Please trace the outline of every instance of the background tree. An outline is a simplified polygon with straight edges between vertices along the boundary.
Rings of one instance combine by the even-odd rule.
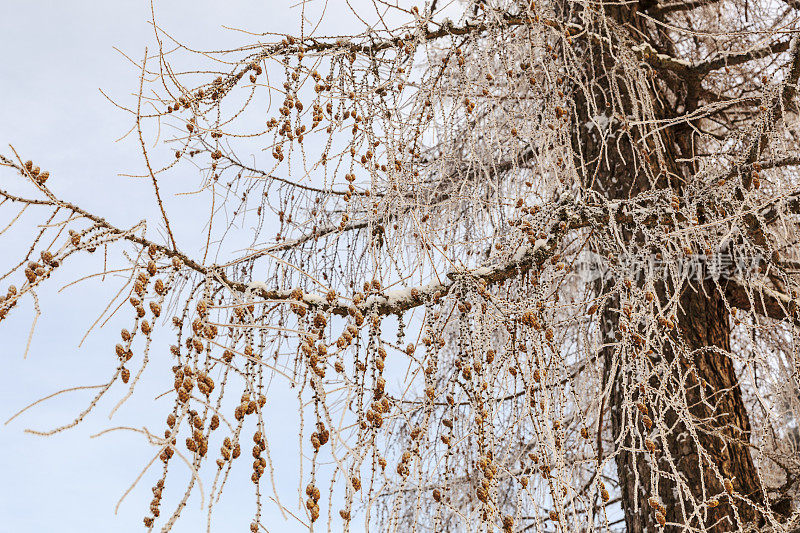
[[[144,56],[136,99],[117,104],[132,115],[158,217],[131,228],[115,227],[111,214],[91,212],[50,190],[48,173],[11,147],[1,161],[16,178],[0,191],[2,209],[13,226],[30,210],[40,214],[29,241],[5,271],[0,320],[25,302],[39,310],[37,295],[61,266],[79,254],[104,250],[103,275],[123,273],[127,282],[107,307],[110,317],[128,322],[114,351],[113,375],[75,420],[43,435],[75,426],[113,388],[123,390],[116,408],[132,394],[146,365],[156,365],[175,379],[163,435],[145,432],[164,468],[144,525],[170,530],[206,468],[215,473],[209,493],[209,516],[239,455],[251,453],[257,507],[251,530],[260,530],[263,477],[271,471],[266,431],[270,424],[269,383],[285,379],[296,388],[302,425],[302,510],[284,505],[312,528],[347,529],[358,519],[383,530],[605,530],[624,522],[627,531],[792,531],[798,527],[797,491],[798,341],[796,216],[800,211],[796,147],[800,41],[793,35],[799,7],[795,2],[706,1],[665,3],[474,1],[411,8],[378,1],[368,12],[354,11],[367,28],[356,36],[322,38],[304,17],[298,32],[233,50],[197,52],[176,42],[154,22],[158,52]],[[181,457],[193,470],[176,509],[161,509],[170,466]],[[179,187],[207,209],[201,220],[175,221],[165,189]],[[157,331],[171,327],[176,340],[168,349],[157,342]]]

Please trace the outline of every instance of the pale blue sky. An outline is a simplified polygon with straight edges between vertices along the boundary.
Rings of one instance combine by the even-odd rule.
[[[24,159],[31,159],[52,173],[49,185],[66,199],[79,203],[123,227],[152,214],[152,191],[132,179],[117,176],[120,172],[141,173],[141,153],[133,142],[113,142],[130,128],[130,118],[112,106],[97,90],[129,102],[138,84],[138,71],[114,47],[139,59],[147,46],[154,48],[148,1],[142,0],[3,0],[0,21],[0,153],[8,154],[10,142]],[[122,393],[113,394],[81,426],[47,439],[23,433],[25,428],[47,429],[71,420],[90,398],[86,392],[73,393],[38,406],[0,430],[0,532],[49,532],[140,531],[157,473],[154,469],[114,514],[115,503],[151,457],[151,448],[137,434],[118,432],[91,440],[89,436],[110,426],[158,423],[168,408],[152,399],[168,385],[145,381],[135,397],[109,422],[107,414]],[[4,371],[0,375],[0,418],[4,421],[25,404],[65,387],[103,383],[113,368],[113,347],[124,320],[92,334],[79,350],[80,339],[120,285],[112,280],[104,284],[83,283],[58,293],[54,290],[86,273],[98,271],[96,257],[65,266],[46,294],[41,294],[42,314],[26,361],[23,357],[33,307],[25,304],[0,326],[0,352]],[[252,37],[222,29],[223,25],[262,31],[292,31],[298,27],[299,13],[294,1],[216,0],[163,0],[156,6],[159,23],[176,37],[197,48],[220,48],[252,41]],[[275,409],[272,459],[284,470],[277,478],[282,497],[295,504],[297,445],[294,395],[278,388],[272,391]],[[255,507],[246,456],[216,511],[213,531],[246,531]],[[205,513],[200,510],[199,498],[194,496],[174,532],[205,531]],[[329,0],[325,34],[345,32],[350,17],[342,0]],[[298,523],[282,519],[273,506],[266,505],[264,523],[272,531],[299,531]],[[39,220],[31,217],[3,237],[3,246],[20,245]],[[0,169],[0,187],[14,187],[15,174]],[[167,362],[149,369],[151,378],[166,369]],[[172,215],[179,219],[182,205],[174,201]],[[176,460],[171,467],[178,471],[183,467]],[[169,340],[161,339],[162,354]],[[323,0],[308,3],[321,8]],[[185,479],[185,467],[176,477]],[[166,495],[164,511],[172,499]]]

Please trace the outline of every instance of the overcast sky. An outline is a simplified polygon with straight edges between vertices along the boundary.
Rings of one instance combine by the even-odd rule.
[[[23,159],[31,159],[51,173],[49,184],[59,195],[89,208],[121,227],[151,215],[152,191],[120,173],[142,172],[141,154],[133,142],[114,142],[131,127],[131,118],[111,105],[97,89],[124,101],[138,88],[137,71],[114,47],[139,60],[147,46],[154,50],[149,1],[141,0],[3,0],[0,29],[0,153],[8,155],[11,143]],[[75,392],[35,407],[0,430],[0,532],[141,531],[151,494],[149,489],[158,474],[156,466],[114,514],[116,503],[152,455],[152,448],[137,434],[118,432],[95,438],[90,436],[110,426],[125,425],[140,427],[168,412],[168,404],[152,400],[163,388],[159,384],[143,385],[134,398],[109,422],[107,414],[120,395],[119,390],[80,426],[47,439],[23,433],[25,428],[48,429],[71,420],[89,400],[89,392]],[[0,417],[4,421],[27,403],[66,387],[106,382],[115,364],[113,350],[120,322],[94,333],[78,348],[84,333],[119,287],[119,283],[82,283],[58,293],[54,290],[84,274],[98,271],[98,263],[88,260],[64,267],[47,294],[40,294],[42,311],[27,358],[22,360],[34,309],[26,303],[0,325],[0,356],[4,360],[0,381]],[[175,37],[197,48],[219,48],[251,42],[253,38],[221,28],[226,25],[257,31],[296,31],[300,13],[294,1],[216,0],[165,0],[157,4],[157,21]],[[281,496],[296,504],[297,445],[294,394],[278,389],[273,391],[275,433],[271,442],[273,459],[287,474],[277,476]],[[246,457],[216,511],[213,531],[246,531],[255,507]],[[30,216],[2,237],[2,245],[19,256],[20,246],[40,220]],[[175,531],[184,532],[205,530],[205,515],[195,494]],[[352,20],[342,0],[329,1],[325,34],[346,32],[345,21]],[[272,531],[300,531],[297,521],[283,519],[273,505],[266,504],[264,524]],[[9,171],[0,169],[0,188],[15,187],[19,178]],[[187,470],[174,460],[175,481],[186,480]],[[10,211],[0,211],[0,225],[6,226]],[[181,205],[173,202],[172,217],[180,218]],[[163,374],[169,361],[148,371]],[[321,10],[321,0],[309,4]],[[0,286],[5,292],[7,279]]]

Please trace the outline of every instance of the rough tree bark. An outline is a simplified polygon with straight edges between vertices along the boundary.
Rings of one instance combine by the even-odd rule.
[[[621,390],[636,390],[635,377],[618,369],[613,372],[610,413],[612,432],[615,439],[623,435],[616,461],[627,528],[629,532],[656,531],[656,509],[647,501],[655,496],[663,507],[667,524],[665,531],[685,531],[687,526],[715,532],[731,531],[759,522],[759,514],[755,508],[736,497],[736,493],[760,502],[762,491],[755,467],[746,444],[749,438],[750,424],[732,361],[724,353],[730,350],[730,324],[727,310],[711,283],[706,283],[706,293],[689,287],[684,287],[681,302],[684,311],[679,315],[676,336],[680,335],[690,356],[678,355],[679,362],[671,351],[652,355],[653,359],[663,358],[676,371],[663,383],[652,378],[649,384],[652,389],[660,388],[678,402],[685,402],[697,433],[690,437],[679,413],[667,408],[661,415],[668,429],[664,431],[647,431],[633,404],[640,401],[650,409],[659,409],[659,404],[647,402],[646,395],[623,396]],[[625,431],[626,424],[637,424],[642,434],[651,434],[658,448],[652,453]],[[680,503],[683,498],[709,503],[713,500],[719,504],[715,507],[707,506],[702,516],[688,515]],[[603,315],[607,342],[613,342],[612,333],[619,323],[619,313],[609,308]],[[604,356],[609,367],[614,359],[614,347],[607,347]],[[726,494],[725,479],[732,481],[733,497]],[[657,488],[650,483],[653,478],[658,479]]]
[[[726,354],[730,351],[731,319],[717,288],[711,281],[700,281],[705,287],[687,285],[681,288],[681,308],[674,331],[675,343],[687,351],[676,355],[668,349],[650,356],[675,370],[660,382],[650,381],[651,390],[659,388],[686,406],[697,433],[690,438],[680,414],[672,409],[660,412],[666,428],[647,430],[635,405],[640,401],[649,409],[659,409],[658,403],[649,404],[634,375],[618,364],[620,355],[613,343],[620,334],[620,299],[615,299],[601,311],[601,329],[606,346],[601,354],[606,362],[608,379],[612,381],[609,415],[613,438],[619,448],[616,461],[627,532],[664,531],[685,531],[687,526],[717,533],[732,531],[760,521],[758,510],[737,498],[737,493],[761,503],[763,491],[748,446],[750,423],[733,363]],[[694,169],[678,161],[692,158],[687,126],[663,130],[660,141],[666,161],[654,185],[634,162],[642,158],[630,148],[639,140],[635,127],[626,132],[617,121],[618,135],[627,136],[634,142],[617,144],[607,151],[598,140],[596,130],[586,125],[592,117],[589,104],[578,100],[576,104],[577,124],[574,145],[582,160],[591,162],[584,170],[585,187],[610,200],[630,198],[653,187],[679,192],[685,181],[691,179]],[[652,86],[668,88],[669,94],[652,94],[652,100],[661,119],[678,116],[678,105],[687,113],[697,104],[693,96],[700,82],[690,77],[681,78],[662,71]],[[630,38],[669,53],[669,40],[643,25],[635,15],[636,9],[647,7],[634,5],[606,7],[607,15],[621,26],[632,28]],[[610,100],[614,60],[603,46],[593,44],[587,57],[595,74],[595,101]],[[625,430],[627,424],[637,424],[642,435],[652,434],[657,449],[652,453]],[[625,112],[637,95],[625,94],[622,79],[615,87],[623,87],[622,102],[612,102],[616,113]],[[680,501],[691,499],[708,504],[701,515],[690,515]],[[664,529],[659,528],[654,507],[647,501],[656,496],[667,523]],[[633,229],[622,236],[635,245],[638,239]],[[725,480],[732,481],[733,497],[726,492]],[[656,290],[664,302],[665,287]],[[625,390],[634,392],[629,398],[622,395]]]

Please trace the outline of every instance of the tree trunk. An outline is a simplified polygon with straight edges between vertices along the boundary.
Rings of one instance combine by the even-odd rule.
[[[730,317],[716,286],[709,280],[681,287],[680,314],[661,352],[642,355],[670,370],[642,384],[629,358],[637,355],[620,352],[615,342],[621,332],[620,297],[616,295],[600,313],[604,360],[611,383],[610,418],[627,533],[654,531],[685,532],[689,527],[716,533],[736,530],[760,521],[760,514],[741,497],[763,503],[763,493],[747,444],[751,428],[730,353]],[[666,129],[661,133],[662,152],[666,152],[666,171],[657,180],[642,171],[642,154],[633,152],[643,137],[635,128],[628,131],[613,123],[613,116],[605,115],[612,123],[614,149],[605,150],[590,123],[593,107],[576,95],[577,126],[573,141],[584,170],[584,186],[610,200],[630,198],[652,188],[669,188],[678,193],[685,179],[690,179],[694,169],[676,162],[692,155],[684,132]],[[634,114],[621,83],[616,83],[617,99],[610,97],[615,62],[603,47],[588,45],[592,71],[604,73],[593,78],[594,102],[613,102],[614,114]],[[660,82],[654,82],[653,105],[664,118],[675,116],[679,95],[691,94],[690,81],[670,79],[662,84],[671,88],[670,94],[656,94]],[[613,7],[606,11],[619,22],[635,24],[630,7]],[[633,228],[621,237],[631,243],[641,242]],[[666,287],[657,288],[657,299],[665,303]],[[686,111],[693,106],[688,95],[680,103]],[[645,416],[657,422],[650,430],[645,425]],[[640,28],[635,37],[640,40],[649,30]],[[661,518],[667,523],[664,529],[658,525]]]
[[[706,294],[685,286],[681,299],[683,311],[679,317],[675,338],[683,340],[683,349],[677,358],[670,349],[650,356],[655,363],[661,358],[675,370],[668,376],[650,379],[648,391],[661,390],[670,404],[680,406],[678,410],[666,406],[650,394],[641,394],[633,372],[624,366],[614,373],[610,405],[612,432],[615,439],[622,436],[616,461],[628,533],[637,533],[658,530],[657,512],[661,511],[667,524],[662,530],[672,532],[684,531],[690,527],[712,532],[733,531],[759,522],[759,512],[739,496],[759,502],[763,501],[759,479],[746,443],[749,438],[750,424],[732,361],[725,353],[730,350],[730,329],[728,313],[721,298],[711,283],[705,283]],[[637,402],[646,405],[648,418],[664,420],[663,428],[646,429]],[[630,431],[630,424],[635,424],[642,435],[648,435],[656,446],[653,452]],[[610,310],[604,313],[604,323],[610,326],[619,322],[619,314]],[[605,361],[611,366],[619,356],[612,347],[605,350]],[[687,430],[686,418],[691,417],[692,436]],[[731,481],[732,494],[726,490],[726,481]],[[610,340],[611,331],[605,327],[606,339]],[[659,508],[648,502],[654,496]]]

